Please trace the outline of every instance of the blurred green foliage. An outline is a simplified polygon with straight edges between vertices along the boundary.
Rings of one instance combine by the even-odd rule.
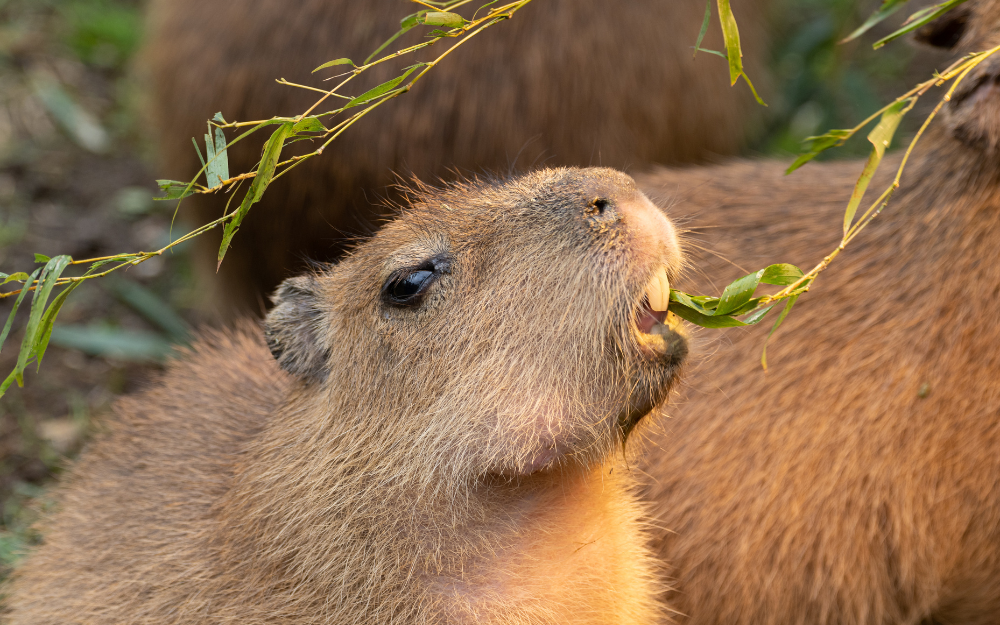
[[[772,56],[776,96],[771,107],[768,124],[756,148],[764,153],[782,156],[800,152],[804,137],[822,134],[832,128],[850,128],[911,86],[908,71],[915,55],[913,47],[907,41],[900,41],[876,51],[870,45],[884,29],[879,29],[858,41],[841,44],[842,40],[865,20],[878,3],[853,0],[777,0],[775,4]],[[849,141],[843,148],[827,153],[824,157],[842,158],[866,155],[871,146],[862,139]]]

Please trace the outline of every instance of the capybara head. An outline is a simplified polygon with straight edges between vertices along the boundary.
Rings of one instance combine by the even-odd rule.
[[[670,280],[679,271],[679,248],[673,227],[626,175],[610,169],[551,169],[506,181],[470,181],[441,189],[417,188],[414,206],[335,266],[311,275],[290,279],[279,288],[265,328],[269,346],[282,367],[302,380],[302,398],[323,406],[317,414],[361,415],[356,436],[381,443],[380,452],[400,455],[400,465],[429,477],[443,473],[522,475],[567,462],[589,464],[606,456],[637,421],[665,398],[686,352],[685,340],[675,331],[676,319],[665,311]]]
[[[949,132],[959,141],[970,147],[995,157],[1000,146],[1000,56],[994,54],[974,68],[958,87],[942,112]],[[985,51],[1000,44],[1000,5],[994,0],[971,0],[954,9],[919,31],[917,39],[927,44],[966,53]]]

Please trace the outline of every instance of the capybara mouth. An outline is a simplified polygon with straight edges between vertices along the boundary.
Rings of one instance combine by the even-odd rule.
[[[642,356],[650,360],[664,361],[664,364],[678,365],[687,354],[687,342],[680,330],[680,318],[667,310],[669,303],[669,284],[664,267],[658,267],[648,283],[635,313],[636,329],[635,336]]]

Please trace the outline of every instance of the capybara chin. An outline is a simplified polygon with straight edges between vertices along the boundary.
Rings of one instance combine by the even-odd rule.
[[[160,384],[121,402],[105,433],[90,444],[61,488],[59,510],[43,526],[44,544],[19,567],[8,590],[10,623],[531,623],[654,623],[662,616],[656,571],[646,547],[647,534],[621,447],[626,434],[669,393],[687,348],[664,304],[681,259],[673,227],[625,175],[610,169],[555,169],[507,180],[466,182],[441,189],[420,188],[416,204],[333,267],[283,283],[262,333],[249,324],[233,332],[208,334],[170,365]]]
[[[732,332],[714,355],[693,367],[669,428],[656,442],[663,450],[648,462],[657,525],[671,529],[658,535],[658,553],[669,568],[671,604],[689,624],[985,624],[1000,620],[1000,271],[1000,165],[995,148],[1000,137],[1000,59],[990,58],[968,77],[915,150],[898,192],[881,216],[838,257],[771,340],[767,374],[760,369],[760,350],[769,328]],[[701,169],[659,170],[637,180],[646,193],[670,192],[676,209],[699,215],[690,228],[704,227],[702,244],[751,272],[777,258],[807,267],[838,245],[845,207],[863,162],[812,163],[785,178],[787,162],[749,161]],[[987,49],[1000,43],[1000,4],[971,0],[923,35],[929,41],[958,41],[956,52]],[[742,271],[706,255],[691,262],[719,283],[690,285],[692,289],[717,289]],[[870,202],[890,183],[900,158],[891,156],[868,193]]]
[[[744,84],[730,87],[724,61],[708,54],[691,55],[705,9],[705,0],[547,0],[535,2],[457,49],[403,98],[372,112],[329,146],[322,156],[303,163],[294,174],[277,180],[244,222],[216,276],[217,235],[201,237],[197,267],[219,309],[260,314],[267,296],[281,280],[304,270],[307,259],[333,261],[353,236],[367,232],[396,173],[423,179],[454,178],[453,169],[499,171],[541,165],[628,167],[652,163],[682,163],[734,154],[744,143],[745,130],[759,109]],[[205,135],[206,120],[220,110],[226,119],[246,121],[302,113],[318,99],[316,93],[277,84],[275,78],[316,86],[335,70],[310,75],[312,69],[332,59],[348,57],[359,63],[395,32],[400,18],[421,8],[403,0],[166,0],[150,0],[143,58],[150,84],[149,111],[158,145],[163,177],[187,180],[201,167],[189,139]],[[767,0],[740,0],[734,3],[750,76],[766,86],[764,26]],[[228,195],[185,199],[183,210],[189,221],[204,223],[222,216]],[[247,139],[229,151],[232,173],[250,171],[259,160],[265,134]],[[375,70],[350,87],[353,95],[399,74]],[[452,40],[447,40],[406,64],[436,58]],[[717,49],[723,46],[716,21],[703,45]],[[417,28],[397,43],[417,44],[427,29]],[[301,143],[288,149],[306,151]]]

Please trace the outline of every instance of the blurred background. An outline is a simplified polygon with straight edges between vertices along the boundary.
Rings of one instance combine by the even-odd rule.
[[[146,111],[148,93],[135,59],[143,40],[143,2],[139,0],[0,0],[0,271],[31,271],[35,253],[71,255],[79,259],[163,247],[184,225],[172,223],[173,203],[153,201],[158,173]],[[174,253],[77,289],[64,309],[40,374],[30,370],[23,389],[14,387],[0,401],[0,577],[5,575],[21,550],[38,540],[28,527],[46,505],[46,485],[77,452],[117,396],[140,388],[153,377],[172,344],[184,343],[191,328],[209,319],[194,284],[190,250],[182,247]],[[769,106],[753,128],[744,155],[790,157],[806,136],[852,125],[921,80],[948,58],[903,40],[873,52],[871,42],[901,20],[896,20],[856,43],[836,44],[870,14],[878,2],[853,0],[774,0],[768,17],[771,49],[758,52],[767,58],[773,77],[757,83]],[[827,153],[827,158],[856,157],[871,149],[862,134],[841,149]],[[12,369],[20,339],[17,326],[0,358],[2,376]],[[907,139],[922,118],[919,110],[908,117],[901,139]],[[401,1],[398,15],[384,17],[389,25],[411,9]],[[13,302],[0,299],[0,314],[5,320]],[[733,0],[734,12],[740,18],[740,0]],[[386,106],[406,106],[406,98]],[[727,71],[720,58],[718,73]],[[698,32],[689,33],[692,46]]]

